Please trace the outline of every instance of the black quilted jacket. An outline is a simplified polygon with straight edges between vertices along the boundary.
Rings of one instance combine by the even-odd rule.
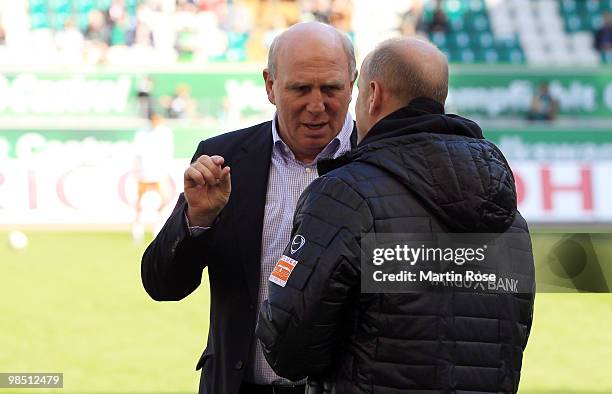
[[[262,306],[257,331],[269,363],[279,375],[296,380],[306,376],[326,381],[331,391],[339,394],[378,393],[382,394],[417,393],[512,393],[518,390],[523,351],[526,345],[532,321],[533,294],[481,294],[449,291],[402,294],[366,294],[360,292],[360,236],[365,233],[490,232],[528,232],[527,224],[517,211],[513,175],[500,151],[483,137],[479,127],[472,121],[443,113],[442,107],[427,99],[418,99],[376,124],[358,148],[342,158],[320,166],[320,172],[332,170],[313,182],[300,198],[294,219],[293,240],[284,253],[298,262],[283,287],[269,282],[269,300]],[[528,240],[522,245],[523,271],[534,273],[531,246]]]

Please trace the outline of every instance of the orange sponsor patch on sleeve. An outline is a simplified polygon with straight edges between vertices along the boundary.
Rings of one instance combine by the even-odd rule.
[[[276,264],[269,278],[270,281],[284,288],[290,276],[298,261],[295,260],[283,254]]]

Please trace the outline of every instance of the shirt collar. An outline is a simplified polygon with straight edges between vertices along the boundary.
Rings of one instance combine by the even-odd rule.
[[[316,157],[312,164],[308,164],[314,166],[318,160],[325,158],[335,158],[350,150],[351,146],[350,142],[350,138],[354,128],[354,123],[351,114],[347,112],[344,123],[340,131],[323,149]],[[272,123],[273,150],[275,151],[286,161],[287,159],[296,160],[294,154],[279,135],[277,127],[277,113],[275,112]]]

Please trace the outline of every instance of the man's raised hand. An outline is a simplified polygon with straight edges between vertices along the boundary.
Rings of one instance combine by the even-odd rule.
[[[223,167],[224,162],[224,158],[216,155],[212,156],[202,155],[188,167],[184,174],[184,194],[188,205],[187,214],[190,226],[197,226],[206,227],[211,226],[217,216],[227,203],[231,192],[231,184],[230,167],[227,166]]]

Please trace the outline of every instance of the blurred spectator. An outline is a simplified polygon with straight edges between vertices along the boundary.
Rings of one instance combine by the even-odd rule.
[[[446,32],[448,28],[448,19],[446,14],[443,8],[443,0],[436,0],[436,6],[433,13],[432,18],[429,25],[428,33],[441,32]]]
[[[235,0],[229,5],[227,16],[223,24],[228,36],[228,46],[226,56],[227,60],[232,61],[246,61],[246,47],[253,28],[253,19],[249,8],[244,0]]]
[[[156,4],[145,3],[141,3],[136,7],[135,20],[135,25],[131,32],[131,39],[132,45],[143,46],[154,46],[160,44],[155,41],[155,36],[151,27],[156,24],[156,20],[159,21],[155,16],[162,15],[159,11],[155,11]],[[174,42],[174,38],[169,36],[167,41],[169,46]],[[168,29],[168,26],[163,26],[163,29]],[[162,26],[156,26],[160,29]],[[157,23],[159,25],[162,23]]]
[[[185,84],[179,84],[177,87],[174,95],[170,98],[166,97],[161,99],[162,106],[166,109],[167,117],[173,119],[178,119],[192,117],[195,115],[196,104],[194,99],[191,96],[189,87]]]
[[[214,12],[219,14],[222,13],[225,8],[227,4],[227,0],[199,0],[197,4],[198,7],[200,11],[205,11]]]
[[[59,53],[68,63],[75,64],[79,64],[82,59],[85,42],[83,35],[76,25],[73,19],[69,18],[64,25],[64,29],[57,32],[56,31],[55,38],[56,45]]]
[[[331,6],[330,8],[329,23],[341,31],[347,34],[353,39],[352,16],[352,11],[353,7],[352,0],[332,0]]]
[[[128,15],[126,13],[122,13],[118,19],[114,20],[112,26],[110,36],[110,45],[131,45],[133,42],[133,29],[130,23]]]
[[[110,26],[107,22],[105,15],[99,10],[92,10],[88,16],[88,24],[85,31],[85,38],[90,42],[108,45],[110,42]]]
[[[177,60],[184,62],[229,61],[233,62],[252,61],[265,61],[267,50],[273,38],[292,24],[302,21],[316,20],[331,24],[353,38],[353,0],[297,0],[291,1],[267,0],[113,0],[83,0],[89,5],[82,9],[88,9],[86,24],[79,30],[76,21],[82,22],[83,15],[77,14],[79,7],[71,7],[74,18],[54,35],[58,58],[65,64],[66,57],[70,57],[70,63],[121,65],[135,63],[149,64],[152,56],[163,56],[170,63]],[[0,46],[5,41],[4,32],[0,22]]]
[[[414,0],[409,3],[406,11],[400,15],[401,21],[399,29],[402,36],[410,36],[418,34],[422,34],[426,31],[423,21],[423,0]]]
[[[97,64],[104,63],[106,59],[106,55],[110,41],[111,31],[110,26],[107,22],[105,15],[100,10],[92,10],[88,16],[88,24],[85,31],[85,37],[86,41],[85,50],[85,59],[88,64]]]
[[[152,94],[154,86],[154,82],[150,77],[145,75],[139,82],[137,86],[137,96],[138,108],[140,116],[151,120],[153,113],[153,96]]]
[[[200,62],[205,62],[211,60],[225,60],[225,56],[228,46],[228,34],[220,28],[219,19],[216,13],[207,11],[198,12],[195,23],[198,33],[195,44],[197,52],[194,60]]]
[[[282,33],[288,26],[287,22],[283,15],[277,14],[273,16],[271,24],[266,30],[263,37],[264,41],[264,46],[269,49],[275,37]]]
[[[176,0],[176,10],[179,11],[191,12],[193,13],[197,12],[198,8],[195,0]]]
[[[111,4],[108,9],[108,18],[111,24],[117,24],[121,20],[127,18],[127,13],[125,7],[124,0],[112,0]]]
[[[136,25],[130,32],[131,36],[131,40],[128,40],[128,45],[148,46],[153,47],[155,43],[153,33],[147,24],[142,22],[138,21]]]
[[[595,47],[603,56],[608,52],[612,52],[612,17],[610,13],[606,11],[603,15],[603,21],[602,25],[595,33]]]
[[[152,113],[150,119],[150,125],[144,129],[137,132],[134,139],[135,159],[135,170],[137,177],[137,185],[136,214],[132,229],[132,235],[135,242],[142,242],[144,238],[144,225],[142,221],[143,201],[144,195],[149,192],[156,192],[160,198],[160,202],[157,207],[157,218],[154,227],[154,235],[158,232],[163,223],[160,215],[164,206],[163,202],[167,199],[167,193],[168,165],[174,154],[174,140],[172,130],[164,124],[164,120],[161,115]]]
[[[5,45],[6,43],[6,33],[1,20],[1,14],[0,17],[0,45]]]
[[[541,82],[532,99],[531,107],[528,116],[528,120],[537,121],[552,121],[556,119],[558,108],[558,100],[554,98],[550,92],[548,82]]]
[[[303,14],[302,21],[318,21],[324,23],[330,23],[331,5],[331,0],[303,0],[302,3]]]
[[[178,53],[180,61],[191,61],[198,47],[198,35],[196,31],[191,27],[185,27],[178,31],[176,38],[175,48]]]

